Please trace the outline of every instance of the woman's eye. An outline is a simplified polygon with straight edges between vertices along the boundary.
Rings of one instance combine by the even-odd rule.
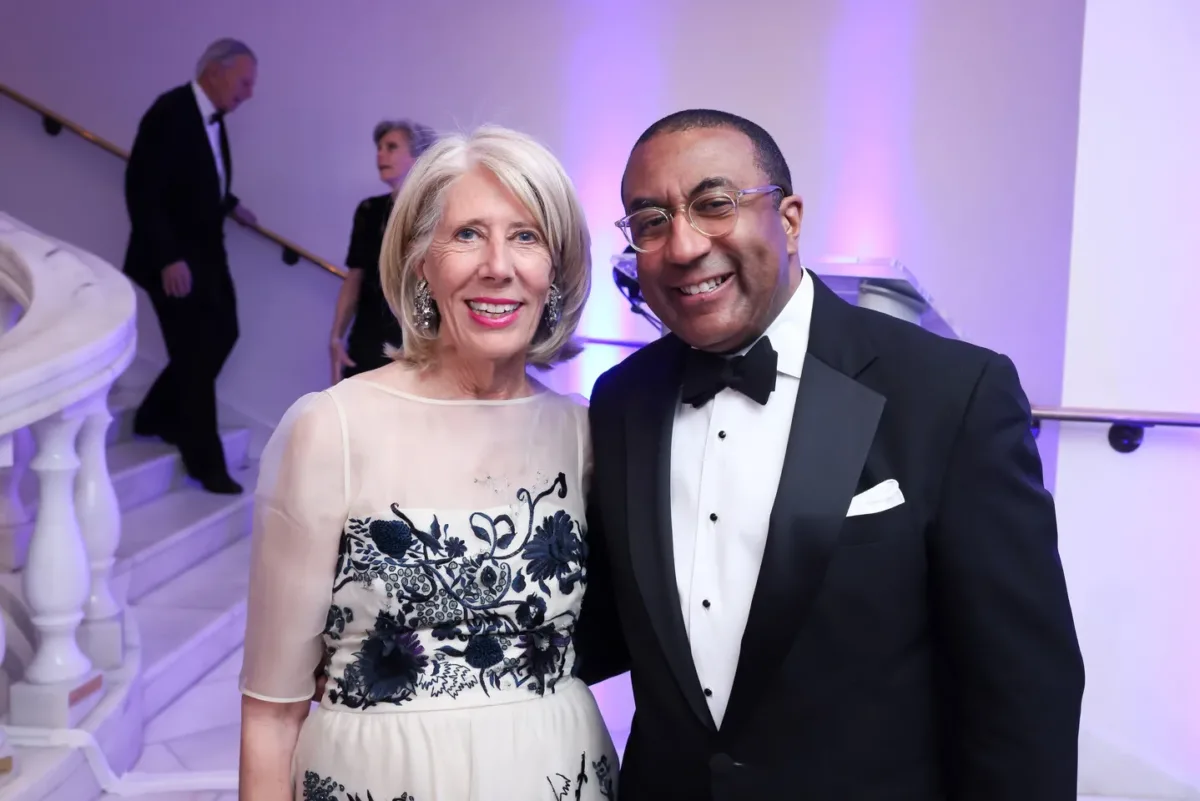
[[[456,233],[455,238],[460,241],[467,242],[475,241],[479,236],[478,232],[470,228],[465,228]]]
[[[521,231],[516,234],[517,241],[526,244],[537,244],[540,240],[538,234],[532,231]]]

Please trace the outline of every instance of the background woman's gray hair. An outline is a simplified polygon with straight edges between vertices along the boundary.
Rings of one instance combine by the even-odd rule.
[[[389,133],[398,130],[404,132],[408,140],[411,154],[414,158],[420,157],[437,139],[437,133],[428,126],[405,119],[399,120],[384,120],[376,125],[373,132],[373,140],[377,147],[383,137]]]
[[[217,63],[226,64],[239,56],[247,56],[257,64],[257,58],[249,46],[239,40],[231,38],[221,38],[208,46],[198,61],[196,69],[196,77],[199,78],[204,71],[210,64]]]

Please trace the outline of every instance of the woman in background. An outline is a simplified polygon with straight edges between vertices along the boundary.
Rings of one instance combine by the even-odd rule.
[[[377,167],[380,179],[390,187],[390,192],[363,200],[356,209],[346,264],[348,272],[338,295],[330,343],[331,383],[336,383],[343,378],[380,367],[391,360],[384,354],[387,344],[397,349],[401,346],[402,331],[383,296],[379,274],[379,259],[383,236],[396,194],[416,159],[435,141],[436,135],[431,128],[414,122],[400,120],[379,122],[373,133],[377,154]],[[350,330],[348,342],[345,335],[349,326]]]
[[[241,801],[518,801],[615,798],[618,766],[613,745],[591,691],[576,674],[577,652],[587,660],[590,622],[577,626],[589,576],[585,508],[591,449],[586,407],[533,381],[526,368],[554,366],[579,352],[573,339],[590,287],[590,239],[576,191],[557,160],[539,143],[506,129],[484,128],[471,135],[443,138],[417,161],[396,202],[382,250],[382,287],[404,330],[403,350],[395,362],[300,399],[287,413],[262,454],[256,498],[242,691]],[[318,708],[310,711],[317,667],[327,658]]]

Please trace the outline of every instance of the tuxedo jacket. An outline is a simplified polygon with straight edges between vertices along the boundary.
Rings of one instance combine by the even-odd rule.
[[[671,439],[686,344],[670,334],[637,352],[599,378],[589,405],[595,463],[588,516],[589,580],[576,638],[580,675],[591,683],[630,669],[636,709],[620,775],[621,801],[652,799],[803,799],[807,801],[925,801],[950,800],[1075,801],[1078,728],[1084,673],[1057,547],[1055,514],[1031,432],[1031,412],[1013,364],[1007,357],[844,302],[809,272],[815,290],[809,344],[803,367],[783,465],[728,706],[720,727],[714,726],[691,657],[674,571],[669,490]],[[904,501],[879,513],[846,516],[853,497],[890,479],[898,483]]]
[[[190,83],[163,93],[141,119],[125,174],[125,199],[131,223],[131,233],[123,269],[136,283],[158,282],[161,270],[179,259],[188,262],[195,282],[203,282],[208,272],[228,270],[224,244],[224,217],[238,205],[238,199],[228,190],[232,180],[232,164],[223,122],[220,129],[220,143],[226,181],[222,187],[209,139]]]

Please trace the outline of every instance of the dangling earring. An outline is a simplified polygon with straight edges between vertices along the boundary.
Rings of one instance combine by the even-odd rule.
[[[561,320],[562,309],[561,308],[561,294],[556,284],[552,284],[549,290],[544,308],[545,319],[548,330],[553,332]]]
[[[437,324],[438,313],[431,294],[427,280],[422,277],[416,286],[415,297],[416,327],[426,332],[432,331]]]

